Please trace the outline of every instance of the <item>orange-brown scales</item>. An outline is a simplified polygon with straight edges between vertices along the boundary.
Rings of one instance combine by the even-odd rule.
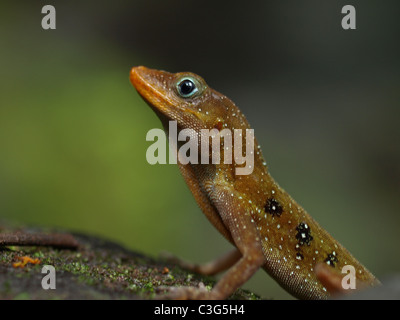
[[[364,284],[374,285],[380,282],[341,245],[332,237],[300,206],[276,183],[269,173],[259,145],[254,137],[254,148],[247,152],[254,153],[254,167],[249,175],[237,175],[236,168],[244,166],[236,164],[235,155],[232,151],[232,164],[212,164],[178,164],[182,174],[200,207],[212,224],[233,244],[237,247],[237,251],[212,265],[216,270],[229,269],[225,275],[209,293],[193,288],[183,288],[178,292],[183,298],[225,298],[250,278],[258,268],[262,267],[284,288],[296,297],[303,299],[327,299],[331,295],[315,273],[318,264],[325,264],[331,268],[333,276],[340,276],[343,265],[351,265],[355,268],[357,280]],[[178,129],[192,129],[199,133],[203,129],[242,129],[242,146],[246,146],[246,137],[245,130],[251,128],[245,117],[230,99],[209,87],[202,78],[192,73],[179,73],[175,74],[136,66],[131,72],[131,81],[139,93],[160,118],[166,131],[168,131],[168,121],[177,121]],[[221,142],[221,159],[224,159],[225,138]],[[195,271],[204,270],[196,266]],[[210,160],[212,155],[212,150],[210,145]],[[212,274],[209,267],[207,273]]]

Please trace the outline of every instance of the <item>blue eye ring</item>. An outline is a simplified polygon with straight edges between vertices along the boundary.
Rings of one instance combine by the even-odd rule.
[[[184,77],[178,81],[176,86],[178,94],[182,97],[185,98],[190,98],[196,95],[199,91],[198,87],[199,85],[197,80],[196,82],[196,79],[189,77]]]

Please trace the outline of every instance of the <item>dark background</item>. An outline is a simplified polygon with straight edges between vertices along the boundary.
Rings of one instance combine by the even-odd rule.
[[[192,71],[204,77],[210,86],[230,97],[242,110],[254,128],[273,176],[323,226],[380,278],[399,271],[400,175],[399,117],[400,79],[399,69],[400,3],[396,1],[308,1],[133,1],[85,1],[17,1],[2,1],[0,10],[0,217],[19,222],[61,227],[104,236],[139,251],[154,255],[164,249],[193,261],[208,261],[231,247],[205,219],[179,174],[177,167],[172,165],[151,166],[146,162],[145,153],[150,143],[145,141],[147,131],[160,125],[158,119],[136,94],[128,79],[130,67],[140,65],[172,71]],[[290,298],[261,270],[245,287],[269,297]],[[341,27],[341,8],[348,3],[356,7],[358,29],[345,31]],[[53,4],[57,11],[57,30],[41,29],[41,7],[46,4]]]

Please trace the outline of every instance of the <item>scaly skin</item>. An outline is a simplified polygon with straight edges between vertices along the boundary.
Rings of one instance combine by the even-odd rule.
[[[233,164],[178,164],[184,178],[200,207],[209,220],[225,238],[233,244],[237,249],[225,258],[205,267],[187,264],[195,271],[211,274],[224,269],[229,269],[211,291],[195,288],[180,288],[172,296],[176,298],[201,299],[221,299],[226,298],[245,282],[261,267],[291,294],[300,299],[328,299],[332,292],[340,292],[340,271],[344,265],[353,265],[356,271],[357,285],[375,285],[380,282],[341,245],[331,236],[286,192],[276,183],[269,173],[258,142],[254,139],[254,171],[248,175],[236,175],[234,170],[237,166],[233,160]],[[240,129],[244,130],[251,128],[243,114],[230,99],[210,88],[201,77],[189,72],[175,74],[141,67],[136,67],[131,70],[130,78],[133,85],[142,97],[158,115],[168,134],[168,121],[177,120],[178,129],[192,129],[199,133],[201,129]],[[183,78],[189,78],[198,90],[192,97],[184,97],[177,86]],[[243,145],[245,145],[245,133],[243,135]],[[317,270],[322,270],[320,277]],[[221,157],[223,159],[223,147]]]

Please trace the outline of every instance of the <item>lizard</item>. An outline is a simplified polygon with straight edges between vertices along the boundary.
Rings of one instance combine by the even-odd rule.
[[[234,247],[232,251],[212,262],[202,265],[181,262],[191,270],[208,275],[226,272],[210,291],[202,287],[184,287],[174,288],[168,297],[183,299],[226,299],[247,281],[261,267],[288,292],[298,299],[327,299],[336,293],[345,291],[341,288],[342,268],[346,265],[353,266],[358,287],[379,285],[380,281],[357,260],[307,213],[271,176],[257,140],[254,137],[254,167],[251,173],[246,175],[238,175],[235,170],[239,165],[235,163],[206,164],[178,163],[180,171],[201,210],[212,224]],[[160,119],[167,134],[169,121],[176,121],[178,130],[189,129],[199,132],[203,129],[250,129],[250,125],[241,111],[229,98],[209,87],[202,77],[190,72],[171,73],[140,66],[131,68],[130,81],[139,94],[155,112]],[[221,153],[224,148],[221,141]]]

